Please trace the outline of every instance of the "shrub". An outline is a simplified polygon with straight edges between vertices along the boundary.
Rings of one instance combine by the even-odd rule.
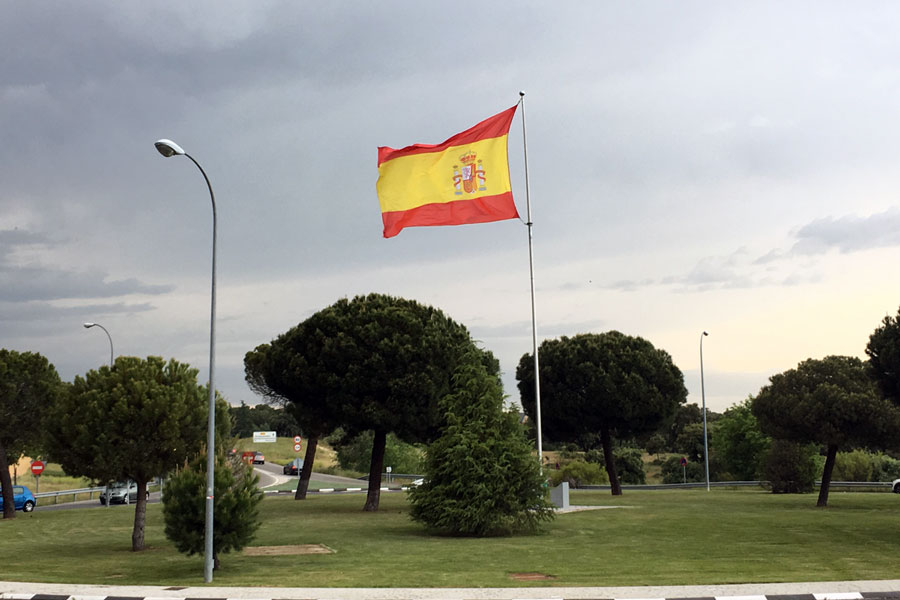
[[[663,483],[668,484],[705,482],[705,466],[703,462],[699,462],[688,460],[686,465],[682,468],[681,461],[682,456],[671,456],[664,461],[661,467],[661,473],[663,477]]]
[[[643,453],[641,449],[632,447],[616,447],[613,451],[614,462],[617,474],[621,483],[626,484],[638,485],[646,483],[646,476],[643,466]],[[585,460],[588,462],[606,466],[602,449],[594,449],[585,453]]]
[[[214,471],[214,515],[213,553],[214,569],[219,568],[219,555],[234,550],[240,550],[252,540],[260,525],[258,508],[264,494],[258,487],[259,477],[252,473],[252,468],[237,456],[227,459],[221,455],[217,457]],[[189,555],[205,552],[206,455],[201,455],[168,479],[163,494],[163,509],[166,537],[173,542],[178,550]]]
[[[535,532],[542,522],[553,518],[553,511],[548,499],[539,463],[532,454],[532,447],[516,414],[503,411],[503,393],[499,378],[489,373],[482,364],[472,361],[456,370],[453,376],[453,392],[439,401],[444,418],[439,437],[428,447],[425,468],[425,482],[409,491],[411,518],[426,525],[431,530],[442,534],[477,536],[501,535]]]
[[[554,470],[550,472],[550,478],[552,485],[557,486],[564,481],[568,482],[570,487],[577,488],[586,485],[602,485],[609,484],[609,478],[605,469],[600,465],[593,462],[587,462],[581,459],[566,463],[560,470]]]
[[[763,469],[763,473],[770,485],[773,493],[805,493],[813,491],[817,472],[817,459],[818,453],[815,445],[803,445],[788,441],[775,439],[772,443],[766,457]]]
[[[888,455],[881,453],[873,455],[873,468],[872,481],[892,481],[900,477],[900,461]]]
[[[865,482],[871,481],[874,470],[873,455],[861,449],[857,449],[850,452],[837,452],[835,463],[832,475],[832,481],[842,481]]]

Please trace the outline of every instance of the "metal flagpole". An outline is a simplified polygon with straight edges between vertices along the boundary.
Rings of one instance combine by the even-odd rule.
[[[522,110],[522,120],[525,176],[527,216],[528,240],[530,275],[532,327],[534,366],[535,398],[536,404],[537,450],[540,465],[543,469],[541,405],[539,371],[538,344],[535,299],[534,261],[533,256],[533,227],[530,198],[530,191],[528,173],[527,146],[524,101],[525,92],[520,91],[520,103]]]

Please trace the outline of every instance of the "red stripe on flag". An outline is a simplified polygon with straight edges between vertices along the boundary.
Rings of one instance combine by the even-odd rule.
[[[440,144],[433,145],[421,144],[414,144],[401,149],[396,149],[388,147],[378,147],[378,166],[389,160],[405,156],[435,152],[441,152],[450,147],[468,144],[482,140],[503,136],[508,134],[511,122],[518,106],[517,104],[509,109],[490,117],[470,128],[453,136]]]
[[[404,227],[423,226],[458,225],[490,222],[515,218],[519,218],[511,191],[503,194],[453,202],[428,204],[409,210],[382,213],[384,228],[384,238],[396,236]]]

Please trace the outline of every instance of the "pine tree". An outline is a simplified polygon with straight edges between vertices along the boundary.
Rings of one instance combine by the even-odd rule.
[[[214,569],[219,569],[219,555],[234,550],[240,550],[251,542],[260,525],[259,504],[265,495],[258,487],[258,477],[247,464],[234,457],[227,459],[220,453],[216,461],[214,476],[213,555]],[[205,540],[206,455],[201,454],[167,481],[163,495],[165,530],[166,537],[173,542],[179,551],[191,555],[204,552]]]
[[[424,483],[410,491],[411,517],[435,532],[454,535],[480,536],[503,535],[536,531],[542,522],[552,519],[553,515],[537,460],[516,415],[503,410],[502,388],[497,376],[490,374],[483,364],[473,359],[457,369],[454,375],[454,393],[445,396],[439,403],[445,417],[439,438],[428,447]]]

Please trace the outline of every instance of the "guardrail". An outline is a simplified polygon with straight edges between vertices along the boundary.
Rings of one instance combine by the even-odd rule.
[[[72,496],[72,501],[75,501],[78,494],[88,494],[91,501],[94,497],[94,493],[98,494],[104,491],[107,487],[95,487],[91,488],[86,488],[72,489],[49,492],[41,492],[33,495],[37,498],[48,498],[52,497],[54,500],[53,504],[57,504],[60,496]]]
[[[631,485],[621,485],[622,490],[649,491],[671,489],[697,489],[706,487],[706,482],[693,482],[689,483],[663,484]],[[842,488],[855,489],[883,488],[889,492],[892,486],[892,482],[855,482],[834,481],[830,482],[830,489],[838,489]],[[725,482],[710,482],[710,487],[722,488],[735,487],[763,487],[769,485],[769,481],[729,481]],[[611,490],[611,485],[584,485],[576,489],[584,490]],[[815,484],[818,488],[822,483],[818,479]]]

